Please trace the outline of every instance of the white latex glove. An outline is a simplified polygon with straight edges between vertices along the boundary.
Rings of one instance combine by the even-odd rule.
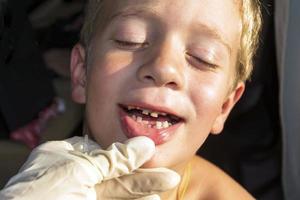
[[[11,179],[0,193],[0,200],[6,200],[10,199],[19,200],[34,200],[38,199],[49,200],[74,200],[119,199],[132,199],[155,200],[160,198],[156,194],[173,188],[179,183],[180,179],[179,175],[173,171],[164,168],[144,169],[137,169],[154,155],[155,147],[153,141],[146,137],[138,137],[128,140],[125,144],[117,143],[112,144],[107,150],[102,150],[99,145],[90,140],[86,154],[82,152],[84,143],[83,137],[75,137],[67,140],[48,142],[36,148],[31,154],[16,176]]]

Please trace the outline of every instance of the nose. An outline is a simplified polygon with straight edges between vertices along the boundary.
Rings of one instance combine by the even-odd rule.
[[[166,87],[170,88],[174,90],[181,90],[184,86],[184,74],[183,67],[184,63],[181,62],[180,57],[183,55],[177,51],[172,45],[167,44],[163,44],[156,48],[154,53],[150,53],[150,57],[139,67],[137,74],[139,81],[140,81],[149,85],[154,85],[158,87]]]

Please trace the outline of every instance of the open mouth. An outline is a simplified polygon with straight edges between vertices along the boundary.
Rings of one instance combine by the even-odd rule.
[[[142,108],[137,106],[130,106],[120,105],[121,111],[121,119],[122,127],[127,137],[146,136],[153,140],[157,146],[158,145],[167,142],[171,137],[174,133],[177,128],[181,125],[184,120],[177,116],[169,113],[152,110],[146,108]]]

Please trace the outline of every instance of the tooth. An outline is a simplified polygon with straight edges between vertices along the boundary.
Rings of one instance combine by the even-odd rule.
[[[142,117],[138,116],[137,118],[137,122],[142,122],[142,120],[143,122]]]
[[[152,128],[152,125],[150,124],[148,124],[148,128]]]
[[[149,123],[149,121],[143,121],[144,124],[148,125]]]
[[[168,123],[169,126],[172,126],[172,123]]]
[[[157,121],[156,123],[156,127],[157,129],[161,129],[163,124],[161,123],[163,122]]]
[[[130,110],[135,109],[133,108],[135,107],[131,106],[126,107],[129,109],[127,110]]]
[[[163,122],[163,126],[162,124],[163,128],[168,128],[169,127],[169,123],[170,122],[167,121]]]
[[[165,113],[159,113],[160,115],[164,116],[168,115]]]
[[[157,118],[158,117],[158,113],[154,112],[151,112],[150,116],[151,115],[153,117]]]
[[[132,117],[136,122],[137,118],[134,114]]]
[[[149,115],[150,110],[149,112],[149,110],[144,110],[143,109],[142,114]]]

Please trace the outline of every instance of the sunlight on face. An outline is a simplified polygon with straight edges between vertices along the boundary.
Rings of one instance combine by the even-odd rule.
[[[233,0],[150,0],[120,0],[116,1],[105,1],[102,9],[106,10],[105,15],[100,15],[98,19],[107,19],[99,25],[98,30],[92,42],[92,52],[87,79],[86,91],[83,93],[86,105],[86,125],[89,132],[101,146],[106,147],[116,141],[123,141],[130,137],[145,135],[154,140],[157,145],[155,157],[145,166],[151,167],[158,166],[174,167],[188,160],[202,144],[210,132],[218,133],[222,130],[225,119],[238,98],[235,90],[228,96],[228,92],[232,82],[239,44],[241,23],[238,8]]]

